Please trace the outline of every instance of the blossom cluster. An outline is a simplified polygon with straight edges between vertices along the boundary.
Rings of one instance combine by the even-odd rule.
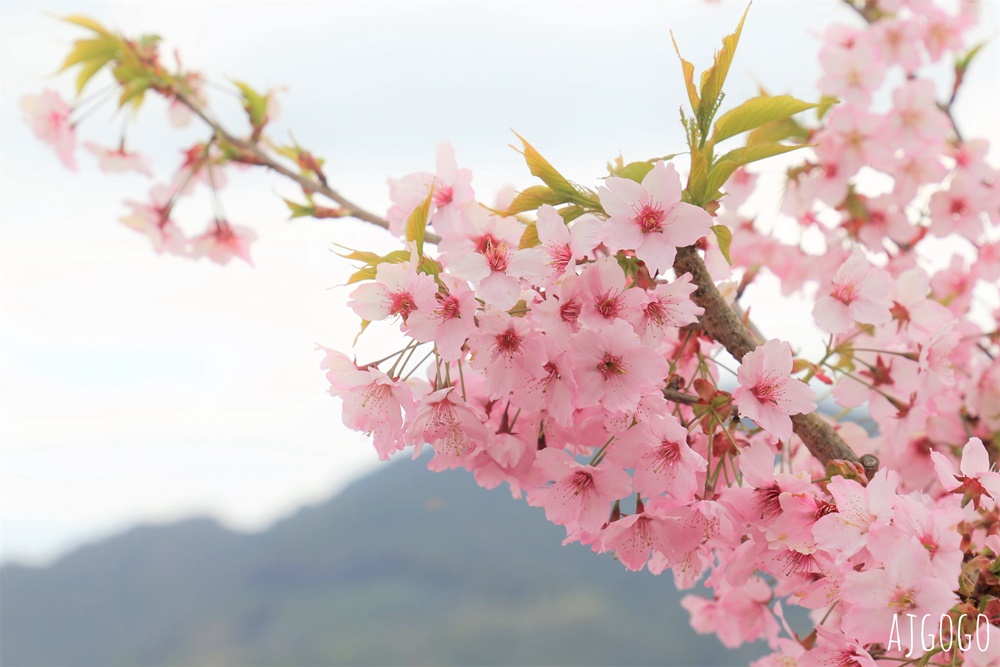
[[[168,99],[173,122],[205,121],[212,138],[188,148],[170,184],[152,188],[148,202],[131,202],[124,223],[148,235],[157,252],[247,261],[252,232],[226,223],[219,207],[210,231],[189,238],[172,219],[175,204],[199,183],[218,195],[230,166],[264,166],[296,180],[307,203],[286,201],[294,217],[357,217],[387,227],[403,247],[386,255],[355,249],[345,256],[357,263],[348,303],[365,328],[374,321],[397,329],[403,343],[374,363],[325,348],[322,365],[348,427],[371,434],[380,458],[432,449],[431,470],[463,468],[488,490],[503,486],[566,530],[566,539],[610,555],[630,570],[667,573],[682,590],[703,584],[711,594],[684,598],[693,626],[732,647],[762,638],[774,651],[757,665],[868,665],[921,659],[980,667],[1000,664],[1000,477],[993,464],[1000,456],[1000,172],[987,162],[988,143],[963,137],[952,113],[957,94],[978,48],[968,45],[976,4],[944,8],[932,0],[846,0],[857,23],[831,26],[821,38],[821,104],[763,95],[714,119],[741,22],[697,88],[691,64],[681,60],[694,116],[682,115],[690,151],[686,159],[609,164],[609,175],[594,189],[570,183],[524,141],[524,159],[543,183],[485,205],[477,201],[470,169],[460,168],[449,144],[438,148],[436,170],[390,180],[386,216],[366,213],[329,188],[321,160],[298,145],[278,146],[265,136],[276,98],[236,81],[250,127],[246,139],[233,136],[209,116],[200,73],[163,68],[152,40],[134,42],[73,18],[146,69],[142,85]],[[742,309],[762,272],[778,277],[783,292],[813,299],[812,320],[827,339],[823,356],[810,358],[757,330]],[[796,227],[795,241],[774,231],[781,223],[750,210],[757,177],[744,165],[796,149],[806,156],[789,169],[781,211]],[[73,169],[77,107],[48,92],[22,101],[28,124]],[[147,160],[125,150],[125,138],[116,150],[85,144],[106,171],[150,172]],[[950,619],[934,640],[899,630],[913,619]],[[793,605],[810,610],[811,631],[797,634],[784,617]],[[951,90],[940,91],[931,67],[943,61],[955,65]],[[843,452],[877,455],[878,467],[816,447],[835,439]],[[749,131],[746,147],[716,156],[714,144]],[[818,110],[814,127],[792,117],[810,107]],[[986,618],[971,631],[962,618]],[[780,321],[763,326],[780,334]]]

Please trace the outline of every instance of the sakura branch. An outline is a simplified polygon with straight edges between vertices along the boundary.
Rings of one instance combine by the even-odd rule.
[[[744,23],[726,37],[705,73],[681,57],[685,153],[628,162],[619,156],[593,184],[573,183],[521,136],[518,148],[537,184],[481,204],[451,145],[440,145],[434,170],[391,179],[385,216],[361,209],[328,184],[321,159],[295,143],[282,146],[268,137],[275,95],[235,83],[249,124],[245,132],[223,128],[208,107],[205,75],[161,62],[156,38],[127,39],[82,16],[66,19],[90,32],[68,56],[80,94],[97,71],[110,70],[120,106],[138,108],[147,92],[164,96],[176,123],[198,118],[209,126],[209,139],[186,149],[179,173],[132,208],[122,221],[149,236],[157,252],[249,261],[250,231],[229,225],[218,195],[233,164],[264,166],[295,183],[306,203],[286,200],[293,217],[353,217],[388,230],[401,244],[389,254],[339,247],[356,266],[348,302],[364,333],[369,326],[394,328],[403,336],[399,348],[365,364],[325,347],[322,365],[348,427],[370,433],[380,459],[430,448],[430,469],[464,468],[485,488],[505,487],[596,552],[613,554],[627,569],[672,574],[677,587],[708,586],[712,596],[684,599],[696,632],[714,632],[727,647],[764,638],[774,651],[756,665],[1000,664],[1000,475],[993,469],[1000,449],[1000,239],[1000,181],[984,140],[964,138],[954,119],[958,91],[980,46],[967,47],[976,5],[947,10],[931,0],[844,1],[864,21],[832,25],[821,37],[819,101],[764,94],[730,105],[723,92]],[[788,329],[782,321],[751,322],[759,277],[776,277],[783,295],[810,299],[806,312],[825,342],[821,356],[799,355],[791,343],[764,335]],[[103,94],[70,105],[48,92],[22,102],[30,126],[67,167],[75,167],[76,129]],[[797,160],[787,171],[780,213],[799,233],[773,235],[774,219],[753,210],[754,162],[789,152]],[[192,239],[174,219],[178,202],[197,186],[213,191],[214,227]],[[124,134],[118,148],[89,147],[106,170],[145,170],[143,160],[126,149]],[[955,79],[944,104],[929,67],[945,58],[954,63]],[[814,629],[800,637],[783,620],[788,604],[808,608]],[[958,239],[969,252],[942,259],[936,239]],[[933,641],[906,631],[914,618],[935,624]],[[875,97],[892,101],[889,112],[877,110]],[[850,417],[863,407],[867,430]]]

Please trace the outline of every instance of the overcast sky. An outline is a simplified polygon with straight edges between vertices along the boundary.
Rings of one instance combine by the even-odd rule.
[[[79,31],[52,17],[82,13],[129,34],[154,32],[224,88],[230,76],[261,87],[288,86],[273,136],[283,139],[291,129],[300,143],[327,159],[327,175],[341,192],[379,213],[389,205],[385,178],[433,168],[436,143],[451,140],[461,165],[473,168],[478,197],[489,202],[500,187],[532,184],[519,156],[508,147],[515,128],[574,180],[593,184],[620,150],[630,160],[682,150],[677,111],[684,100],[679,69],[667,32],[672,29],[686,57],[704,68],[722,36],[734,28],[745,3],[692,1],[452,2],[263,2],[203,0],[196,2],[4,2],[0,7],[0,443],[1,559],[40,562],[139,521],[165,521],[208,512],[234,528],[257,529],[306,502],[317,502],[378,463],[369,441],[341,426],[338,402],[327,395],[315,342],[348,351],[358,323],[346,305],[348,265],[329,251],[332,241],[364,249],[391,249],[388,236],[357,221],[288,221],[278,193],[294,197],[295,189],[261,172],[232,173],[222,198],[230,221],[254,228],[262,239],[252,249],[256,268],[236,263],[227,268],[154,255],[145,239],[121,225],[122,199],[144,199],[151,182],[142,177],[104,175],[82,150],[79,173],[68,172],[22,123],[17,101],[48,86],[69,96],[72,76],[52,76]],[[856,20],[833,0],[756,0],[727,86],[731,100],[748,97],[757,85],[815,100],[817,33],[832,19]],[[151,155],[160,181],[178,164],[178,148],[208,135],[202,129],[174,130],[164,121],[163,105],[151,102],[129,130],[130,147]],[[996,130],[998,48],[990,44],[970,78],[985,96],[962,100],[960,114],[970,137]],[[754,310],[777,336],[803,330],[809,312],[761,302]],[[88,117],[79,134],[111,145],[122,126],[110,105]],[[211,208],[203,196],[180,204],[175,217],[192,232],[208,222]],[[238,124],[239,112],[226,93],[212,89],[209,97],[224,118]],[[373,358],[379,346],[376,331],[358,357]],[[996,7],[992,4],[983,34],[996,35]]]

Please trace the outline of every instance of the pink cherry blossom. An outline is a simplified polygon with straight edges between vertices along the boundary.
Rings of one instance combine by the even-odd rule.
[[[637,407],[643,394],[658,390],[669,372],[669,367],[666,361],[652,349],[643,346],[630,325],[623,320],[617,320],[601,331],[583,330],[574,340],[574,346],[571,352],[576,368],[576,379],[580,391],[577,397],[577,406],[582,407],[598,403],[611,412],[631,411]]]
[[[469,210],[461,230],[441,244],[442,260],[452,273],[473,283],[482,299],[497,309],[510,310],[521,297],[522,286],[521,278],[531,283],[542,282],[546,270],[547,254],[539,247],[518,249],[524,227],[515,219],[502,217],[491,214],[485,209],[479,206]]]
[[[483,372],[486,378],[486,386],[492,398],[505,398],[510,392],[523,390],[532,379],[547,375],[544,366],[546,362],[544,347],[540,339],[541,335],[533,331],[529,322],[522,318],[515,318],[505,313],[492,311],[479,315],[479,332],[470,337],[469,345],[473,353],[472,367]]]
[[[439,355],[445,361],[457,361],[462,355],[462,346],[475,329],[474,317],[478,306],[475,295],[466,282],[448,274],[440,274],[439,279],[446,288],[445,292],[438,290],[434,293],[434,303],[411,312],[402,329],[417,341],[426,342],[434,342]]]
[[[406,423],[405,430],[406,441],[415,445],[415,454],[419,452],[424,442],[434,448],[436,457],[441,457],[445,462],[446,467],[453,467],[459,464],[461,458],[473,453],[477,445],[487,439],[488,433],[482,422],[481,415],[462,399],[455,387],[447,387],[421,397],[417,402],[414,418]]]
[[[39,95],[26,95],[21,98],[20,104],[25,120],[31,127],[36,137],[54,147],[61,162],[69,169],[76,170],[75,156],[76,138],[75,126],[69,119],[72,109],[55,91],[46,90]]]
[[[128,171],[134,171],[149,177],[153,176],[148,157],[140,154],[126,151],[123,146],[116,149],[104,148],[93,142],[84,142],[83,146],[98,158],[100,167],[104,171],[111,173],[120,173]]]
[[[547,520],[571,528],[578,528],[591,533],[596,532],[609,518],[611,503],[631,493],[631,477],[622,469],[614,466],[602,465],[597,466],[580,464],[574,460],[564,451],[551,448],[547,448],[538,453],[536,463],[554,483],[529,495],[529,504],[544,507]]]
[[[931,146],[943,147],[950,128],[950,123],[946,115],[938,108],[934,83],[929,80],[921,79],[906,83],[896,89],[893,93],[894,108],[887,118],[886,131],[890,133],[896,145],[906,151],[917,149],[926,150]]]
[[[772,339],[744,356],[737,373],[737,379],[740,386],[732,393],[741,415],[748,417],[779,440],[787,441],[792,435],[791,415],[815,411],[815,394],[807,385],[791,377],[792,363],[791,346],[786,342]]]
[[[609,216],[603,227],[604,242],[612,249],[634,250],[637,257],[647,265],[651,274],[666,272],[672,265],[677,248],[691,245],[709,233],[712,225],[711,217],[702,209],[680,201],[681,195],[680,179],[673,165],[657,162],[640,184],[626,178],[608,177],[598,192],[602,205]]]
[[[817,299],[813,311],[817,324],[830,333],[844,333],[850,330],[852,322],[880,325],[889,322],[891,318],[889,297],[891,288],[890,278],[885,272],[872,266],[860,249],[856,249],[836,273],[828,290]]]
[[[600,241],[600,221],[592,215],[586,214],[573,221],[571,228],[566,224],[555,208],[549,205],[544,205],[538,208],[536,224],[537,232],[542,248],[548,253],[549,276],[548,281],[552,283],[559,279],[570,267],[574,267],[577,261],[593,255],[593,251]]]
[[[436,305],[437,286],[433,277],[417,272],[412,262],[395,263],[383,262],[377,266],[375,281],[363,284],[354,290],[350,295],[351,300],[348,304],[358,316],[367,321],[376,321],[398,316],[405,326],[411,314],[419,310],[431,311]]]
[[[155,252],[182,255],[186,252],[185,247],[186,241],[181,231],[170,218],[170,208],[174,192],[166,185],[157,185],[150,190],[149,202],[138,202],[127,200],[123,203],[132,209],[130,213],[120,219],[122,223],[135,230],[146,234],[152,243]]]
[[[662,340],[668,328],[679,328],[696,322],[704,310],[691,300],[691,294],[696,290],[696,286],[690,282],[690,274],[685,274],[670,283],[659,283],[651,290],[634,289],[626,291],[626,301],[634,307],[626,309],[625,314],[645,345],[656,346]]]
[[[735,648],[746,642],[750,642],[762,637],[770,639],[776,638],[779,630],[778,624],[767,606],[771,599],[771,588],[763,580],[755,579],[740,587],[732,587],[723,583],[716,590],[716,597],[712,600],[690,595],[684,597],[680,604],[691,613],[691,626],[702,635],[713,631],[726,647]]]
[[[399,179],[389,179],[390,197],[394,204],[388,211],[387,218],[390,224],[390,232],[402,237],[406,221],[417,206],[425,200],[433,185],[432,209],[431,214],[432,224],[439,233],[449,234],[455,230],[464,215],[462,207],[473,201],[474,193],[471,186],[472,174],[470,170],[457,168],[453,146],[444,142],[437,147],[437,159],[436,174],[414,173]]]
[[[798,667],[878,667],[878,664],[859,642],[851,640],[840,633],[819,624],[816,628],[817,634],[816,643],[814,647],[800,656],[797,663]]]
[[[626,447],[632,442],[643,444],[633,465],[635,490],[647,497],[668,494],[680,502],[689,502],[694,499],[698,486],[697,474],[706,470],[708,462],[688,445],[686,429],[671,415],[667,414],[644,425],[638,425],[622,436],[616,444],[620,447]]]
[[[812,528],[818,546],[837,556],[840,561],[848,560],[866,546],[868,530],[875,524],[887,524],[891,521],[898,483],[898,476],[881,469],[867,486],[862,486],[855,481],[836,476],[827,486],[836,504],[836,511],[821,517]]]
[[[978,509],[983,494],[996,501],[1000,501],[1000,474],[993,470],[986,450],[981,439],[974,437],[969,439],[963,448],[960,469],[961,474],[956,474],[952,463],[943,455],[935,450],[930,453],[934,462],[939,481],[946,491],[963,495],[963,504],[971,500]]]
[[[666,523],[653,513],[647,512],[637,508],[636,513],[612,522],[604,529],[600,538],[601,549],[608,551],[614,551],[618,559],[628,570],[635,571],[642,570],[649,558],[652,550],[667,551],[671,537]]]
[[[253,266],[249,251],[250,244],[256,239],[256,234],[251,230],[244,227],[234,226],[225,221],[217,220],[210,230],[191,240],[191,246],[192,256],[196,258],[206,256],[214,262],[224,266],[228,264],[233,257],[238,257]]]
[[[393,452],[404,448],[402,411],[413,409],[413,401],[410,388],[404,383],[390,377],[375,367],[358,368],[343,354],[330,350],[325,350],[326,356],[320,367],[327,369],[327,377],[331,385],[331,394],[341,397],[344,403],[343,414],[344,424],[352,429],[372,433],[375,447],[381,460],[387,460]]]

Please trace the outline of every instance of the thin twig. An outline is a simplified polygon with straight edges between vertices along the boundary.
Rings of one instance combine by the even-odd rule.
[[[257,144],[240,139],[231,134],[216,121],[210,117],[197,101],[183,91],[175,91],[177,99],[214,130],[218,137],[253,158],[255,163],[265,166],[278,173],[295,181],[306,190],[320,193],[335,202],[348,212],[350,216],[386,229],[390,228],[387,220],[358,206],[324,183],[307,177],[288,168],[268,155]],[[426,233],[425,243],[438,244],[441,238],[433,233]]]

